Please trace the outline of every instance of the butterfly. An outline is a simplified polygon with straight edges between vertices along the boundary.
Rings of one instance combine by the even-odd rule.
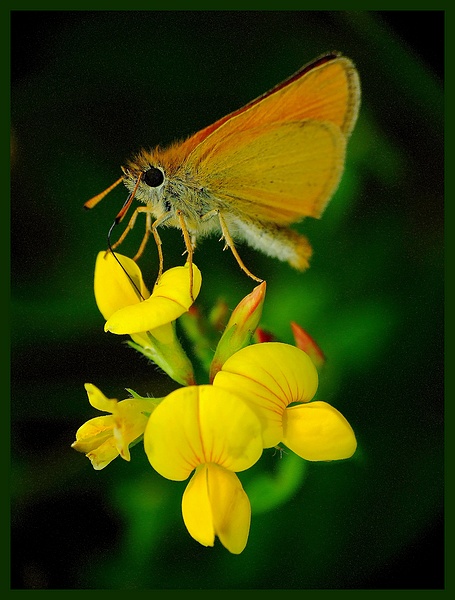
[[[142,203],[133,213],[123,233],[111,249],[118,247],[134,226],[138,215],[145,212],[146,226],[145,233],[134,261],[142,255],[150,235],[154,237],[159,253],[159,276],[164,268],[162,245],[158,229],[163,226],[179,228],[182,232],[190,266],[197,241],[216,232],[232,252],[242,270],[255,281],[263,281],[248,269],[240,257],[235,242],[243,241],[257,250],[288,263],[298,270],[307,269],[312,252],[310,241],[290,226],[307,217],[319,218],[338,187],[344,168],[347,142],[356,122],[360,104],[360,86],[358,72],[350,59],[334,51],[319,57],[267,92],[187,138],[163,148],[141,150],[122,167],[123,176],[101,193],[85,203],[85,208],[92,208],[122,181],[130,193],[115,221],[114,226],[123,220],[134,199]]]

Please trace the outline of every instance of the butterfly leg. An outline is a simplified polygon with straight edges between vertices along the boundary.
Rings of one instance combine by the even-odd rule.
[[[245,265],[238,253],[231,235],[230,234],[226,223],[223,217],[218,209],[213,210],[209,211],[202,216],[202,220],[204,221],[216,216],[217,216],[219,221],[222,234],[221,238],[225,243],[225,249],[228,248],[230,249],[240,267],[249,277],[258,282],[262,282],[263,280],[254,275]]]
[[[155,286],[158,282],[162,274],[164,265],[164,261],[162,249],[162,243],[157,228],[165,222],[172,216],[172,212],[167,212],[162,215],[151,224],[151,213],[148,213],[149,218],[147,222],[148,231],[144,237],[143,243],[145,247],[150,232],[152,233],[157,248],[159,260],[159,272],[155,284]]]
[[[144,212],[150,212],[149,207],[145,206],[143,207],[138,207],[133,213],[128,224],[120,237],[111,247],[112,250],[116,249],[125,239],[128,234],[134,227],[138,214]],[[136,260],[136,256],[135,258],[134,260]],[[142,243],[141,246],[142,248]]]
[[[173,215],[169,212],[164,214],[153,222],[151,221],[152,214],[148,207],[139,207],[136,211],[146,212],[146,231],[140,246],[136,254],[132,260],[137,261],[142,254],[149,239],[150,233],[153,235],[157,249],[159,261],[159,271],[155,283],[156,286],[163,272],[164,264],[164,260],[162,248],[162,242],[158,230],[158,226],[162,225],[166,221]]]
[[[183,215],[181,211],[177,209],[176,213],[182,233],[183,234],[186,251],[188,255],[189,272],[190,282],[190,296],[192,301],[194,302],[193,289],[193,261],[194,245],[188,230],[188,228]]]
[[[222,238],[225,242],[225,247],[229,247],[237,262],[240,267],[249,277],[258,282],[262,282],[263,280],[254,275],[245,265],[242,260],[238,253],[233,240],[230,234],[226,223],[224,219],[219,211],[217,211],[220,225],[222,233]]]
[[[146,222],[145,233],[137,252],[133,259],[136,262],[142,255],[148,241],[150,234],[152,231],[151,213],[148,210],[146,213]]]

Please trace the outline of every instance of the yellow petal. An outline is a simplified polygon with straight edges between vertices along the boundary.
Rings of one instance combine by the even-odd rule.
[[[191,471],[201,464],[213,462],[233,471],[241,471],[250,467],[259,459],[262,453],[262,440],[260,423],[252,410],[235,395],[209,385],[187,387],[176,390],[167,396],[150,416],[144,435],[144,445],[150,464],[164,477],[175,480],[184,480],[190,475]]]
[[[95,470],[101,470],[104,468],[117,457],[119,453],[116,447],[114,438],[110,436],[102,445],[86,454],[87,458],[91,461],[92,465]]]
[[[142,347],[146,347],[150,345],[150,339],[148,333],[149,332],[142,332],[138,334],[132,334],[131,337],[134,343]]]
[[[175,332],[175,326],[171,321],[159,327],[153,329],[153,333],[152,338],[153,338],[163,345],[170,345],[174,343],[178,339]],[[150,345],[150,336],[148,342]]]
[[[263,429],[263,437],[264,447],[273,447],[282,440],[282,416],[287,406],[293,402],[307,402],[312,399],[317,390],[318,382],[318,372],[307,354],[293,346],[277,342],[268,342],[247,346],[229,358],[215,377],[213,385],[235,393],[244,399],[260,418]]]
[[[143,435],[149,416],[153,411],[157,404],[152,399],[148,400],[127,399],[118,403],[113,416],[115,426],[113,432],[117,450],[123,459],[129,461],[130,457],[129,445],[135,441]]]
[[[182,267],[176,267],[163,273],[151,296],[143,302],[132,304],[115,312],[107,321],[105,325],[105,330],[117,334],[133,334],[152,330],[174,321],[189,309],[192,303],[190,293],[189,264]],[[193,291],[194,299],[198,295],[201,285],[201,277],[199,269],[193,263]]]
[[[107,320],[104,330],[116,334],[133,334],[152,330],[168,324],[175,320],[185,312],[181,305],[167,298],[156,297],[152,295],[149,299],[143,302],[126,307],[117,311]]]
[[[113,437],[114,419],[112,415],[107,415],[94,418],[82,425],[78,430],[76,434],[76,441],[71,445],[74,449],[85,454],[90,460],[94,469],[101,470],[117,457],[119,453],[116,447],[115,441]]]
[[[215,531],[213,522],[211,506],[209,497],[207,475],[207,465],[201,465],[197,469],[185,490],[182,500],[182,512],[184,521],[188,531],[193,538],[201,544],[205,546],[213,546],[215,539]]]
[[[241,553],[246,545],[249,533],[251,514],[250,502],[237,476],[233,473],[213,463],[199,466],[184,492],[182,503],[182,511],[185,524],[191,536],[204,546],[214,546],[215,533],[219,538],[222,544],[231,552],[235,554]]]
[[[282,434],[282,414],[286,407],[286,403],[271,393],[269,389],[263,390],[256,379],[251,379],[242,374],[232,373],[227,373],[221,370],[216,375],[213,383],[214,387],[227,390],[238,395],[254,409],[261,423],[264,449],[277,445],[281,440]]]
[[[341,413],[329,404],[320,401],[316,401],[308,404],[295,406],[288,408],[283,419],[283,443],[294,452],[303,458],[310,461],[328,461],[349,458],[354,454],[357,444],[354,433],[349,423]]]
[[[95,297],[98,308],[106,320],[120,309],[133,304],[139,303],[143,298],[147,299],[150,295],[144,283],[141,272],[138,266],[134,261],[127,257],[116,253],[115,256],[110,252],[103,251],[98,253],[95,265],[94,288]],[[122,266],[127,271],[128,275],[123,271]]]
[[[200,271],[194,263],[192,264],[193,278],[193,298],[191,298],[190,289],[190,277],[189,264],[187,263],[183,266],[175,267],[164,272],[153,291],[153,296],[166,298],[180,304],[185,313],[188,310],[198,295],[200,291],[202,280]]]
[[[76,432],[76,441],[71,445],[74,449],[80,452],[86,453],[100,446],[108,439],[112,437],[114,424],[114,420],[112,415],[106,415],[93,418],[82,425]]]
[[[251,508],[249,500],[236,474],[213,464],[208,464],[208,487],[215,531],[221,542],[231,553],[240,554],[244,549],[247,543],[249,533],[251,517]]]
[[[106,412],[112,413],[115,408],[117,404],[117,399],[109,399],[94,385],[90,383],[86,383],[84,386],[86,390],[90,404],[95,408],[101,411]]]

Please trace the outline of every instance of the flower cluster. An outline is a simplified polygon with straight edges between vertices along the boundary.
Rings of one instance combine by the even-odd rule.
[[[331,461],[350,458],[356,450],[356,438],[350,425],[340,412],[328,403],[314,399],[318,386],[318,369],[324,358],[316,343],[297,324],[292,323],[296,346],[275,341],[258,328],[266,291],[265,281],[258,286],[238,304],[227,320],[226,306],[219,304],[211,322],[227,322],[211,357],[204,340],[202,317],[193,303],[201,289],[201,273],[193,263],[164,272],[150,295],[136,263],[127,257],[102,251],[97,258],[95,269],[95,297],[99,309],[106,320],[105,331],[130,335],[129,344],[151,360],[182,386],[163,398],[145,398],[128,389],[130,397],[121,401],[106,398],[93,384],[85,384],[90,404],[109,415],[94,417],[78,429],[73,447],[87,456],[95,469],[102,469],[119,455],[129,462],[131,446],[143,440],[144,450],[152,467],[165,478],[176,481],[190,480],[182,497],[182,511],[184,522],[191,536],[204,546],[213,546],[216,536],[231,553],[240,554],[247,544],[251,518],[250,502],[237,474],[253,466],[261,457],[265,449],[283,445],[306,461]],[[198,384],[193,367],[176,334],[175,322],[179,317],[207,369],[207,382]]]

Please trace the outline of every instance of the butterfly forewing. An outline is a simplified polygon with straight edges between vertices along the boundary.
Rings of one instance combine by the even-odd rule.
[[[221,128],[234,129],[238,132],[251,127],[277,122],[310,119],[332,122],[339,127],[346,136],[350,134],[358,114],[360,98],[360,89],[357,71],[350,60],[344,57],[337,57],[333,55],[322,59],[304,67],[292,76],[268,92],[195,134],[185,144],[188,151],[207,140],[213,134],[220,133]]]
[[[238,212],[280,224],[290,224],[306,216],[319,217],[339,183],[345,156],[345,142],[357,115],[359,100],[359,89],[356,71],[348,58],[332,57],[312,69],[305,68],[255,101],[210,127],[211,133],[197,145],[185,161],[192,169],[196,169],[204,186],[216,197],[226,201],[228,210],[235,207]]]
[[[223,137],[218,145],[198,159],[201,177],[210,192],[225,201],[230,210],[235,207],[240,216],[244,214],[262,221],[272,221],[278,224],[290,224],[306,216],[319,217],[328,199],[338,184],[342,169],[345,149],[345,140],[337,127],[330,124],[311,121],[279,124],[268,125]]]

